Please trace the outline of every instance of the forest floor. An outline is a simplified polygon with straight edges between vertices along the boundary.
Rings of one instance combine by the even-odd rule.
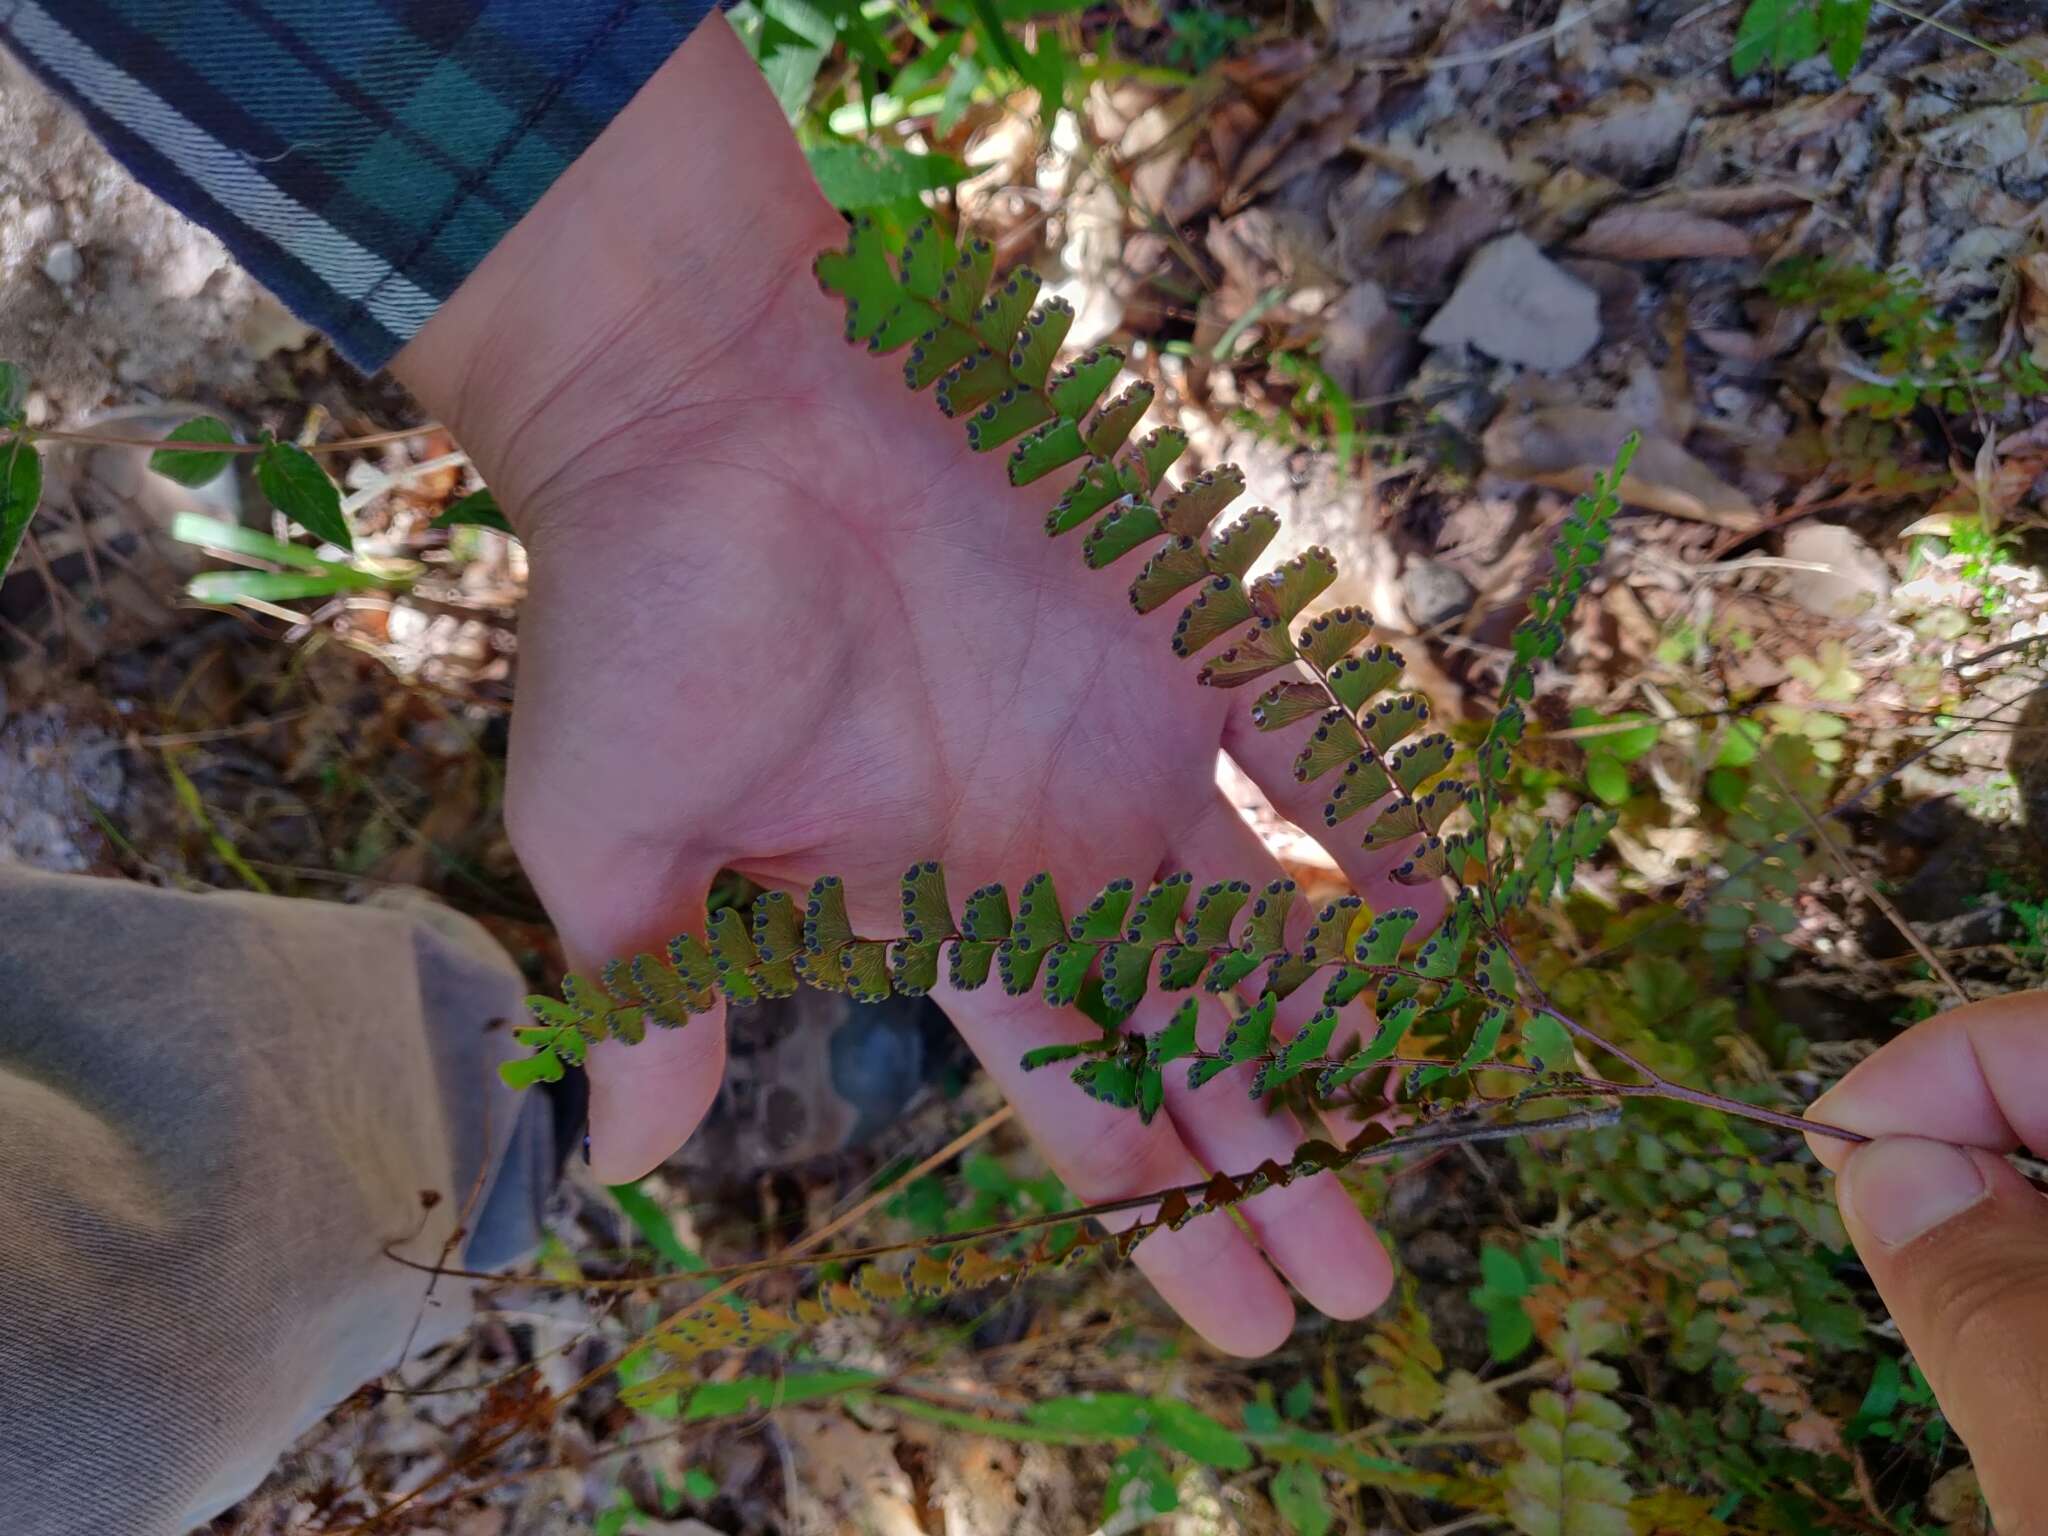
[[[1726,984],[1745,1011],[1798,1021],[1809,1088],[1945,998],[1925,953],[1987,992],[2048,977],[2048,773],[2038,638],[2048,633],[2048,405],[2018,363],[2048,366],[2047,36],[2031,3],[1946,4],[1932,21],[1881,7],[1846,84],[1824,58],[1735,78],[1737,2],[1332,0],[1309,13],[1228,2],[1173,25],[1142,4],[1067,11],[1060,35],[1133,63],[1077,82],[1050,124],[1011,103],[977,104],[927,141],[971,169],[945,200],[1076,307],[1075,342],[1116,339],[1204,466],[1234,460],[1285,530],[1270,560],[1320,542],[1348,574],[1326,602],[1363,602],[1406,647],[1442,714],[1480,711],[1559,518],[1632,431],[1641,437],[1619,534],[1551,697],[1553,789],[1607,801],[1623,822],[1589,889],[1612,908],[1701,901],[1728,865],[1685,723],[1702,691],[1811,738],[1841,830],[1769,935],[1782,959]],[[166,535],[178,511],[253,520],[256,498],[232,477],[195,493],[149,477],[125,449],[53,451],[49,508],[0,594],[0,858],[159,882],[351,900],[383,884],[421,885],[483,920],[544,985],[562,962],[498,817],[525,553],[496,532],[428,526],[477,480],[446,435],[429,426],[344,468],[361,547],[425,569],[410,591],[212,608],[180,596],[207,555]],[[661,1283],[602,1298],[558,1283],[569,1276],[673,1273],[780,1252],[859,1209],[835,1240],[884,1240],[1058,1207],[1061,1198],[982,1080],[954,1073],[862,1149],[782,1144],[756,1120],[804,1019],[763,1020],[712,1141],[620,1199],[570,1169],[534,1276],[500,1289],[469,1339],[366,1389],[309,1438],[219,1533],[339,1532],[409,1498],[400,1528],[469,1536],[875,1531],[892,1536],[1135,1529],[1151,1512],[1115,1490],[1143,1481],[1118,1437],[986,1437],[906,1414],[829,1402],[766,1413],[627,1406],[612,1383],[541,1409],[663,1314]],[[1376,1453],[1431,1446],[1388,1382],[1404,1369],[1483,1401],[1468,1446],[1510,1438],[1480,1303],[1481,1248],[1536,1232],[1509,1165],[1477,1156],[1420,1163],[1368,1191],[1413,1285],[1383,1332],[1305,1322],[1280,1356],[1248,1366],[1204,1351],[1127,1272],[1048,1276],[979,1306],[846,1320],[807,1342],[811,1362],[925,1381],[940,1407],[1107,1390],[1177,1398],[1235,1425],[1254,1404]],[[198,232],[134,187],[61,110],[0,61],[0,350],[34,375],[29,423],[158,432],[201,407],[244,427],[365,433],[421,421],[395,385],[359,379]],[[1176,1470],[1171,1531],[1313,1530],[1317,1518],[1236,1472]],[[1856,1453],[1870,1495],[1827,1530],[1976,1530],[1952,1453],[1895,1490]],[[1445,1516],[1395,1486],[1333,1476],[1321,1495],[1335,1530],[1416,1531]],[[1316,846],[1238,786],[1247,814],[1304,881],[1334,879]],[[713,1380],[781,1369],[760,1358],[726,1361]],[[1571,728],[1656,721],[1644,740]],[[966,1136],[964,1161],[903,1175]],[[1815,1410],[1847,1423],[1854,1397]]]

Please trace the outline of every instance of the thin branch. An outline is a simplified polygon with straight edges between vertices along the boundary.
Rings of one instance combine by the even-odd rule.
[[[93,446],[155,450],[165,449],[202,450],[207,453],[244,455],[260,453],[266,445],[262,443],[182,443],[163,438],[146,438],[71,429],[26,428],[26,436],[35,439]],[[446,430],[436,423],[429,423],[416,427],[395,429],[327,442],[301,445],[306,452],[317,455],[350,452],[412,439]]]

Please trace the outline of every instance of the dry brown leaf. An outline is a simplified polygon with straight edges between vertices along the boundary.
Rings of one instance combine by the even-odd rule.
[[[1537,125],[1518,138],[1515,147],[1638,185],[1670,167],[1697,115],[1699,87],[1629,85],[1601,98],[1589,110]]]
[[[1378,98],[1377,81],[1358,79],[1352,65],[1338,60],[1319,68],[1298,84],[1256,138],[1247,146],[1233,169],[1223,205],[1228,212],[1244,206],[1285,152],[1304,136],[1316,146],[1335,140],[1328,152],[1334,155]]]
[[[1610,209],[1596,217],[1570,247],[1578,254],[1627,261],[1714,258],[1738,259],[1752,255],[1753,245],[1748,233],[1724,221],[1677,209],[1633,206]]]
[[[1994,1536],[1987,1506],[1978,1477],[1973,1467],[1966,1464],[1943,1474],[1929,1489],[1925,1499],[1927,1514],[1949,1526],[1952,1536]]]
[[[1674,189],[1660,194],[1640,205],[1646,208],[1690,213],[1712,218],[1734,218],[1791,208],[1808,207],[1823,199],[1826,190],[1785,182],[1760,181],[1730,186],[1712,186]]]
[[[1590,490],[1596,477],[1609,469],[1625,438],[1639,427],[1632,415],[1608,409],[1564,405],[1519,414],[1504,412],[1485,433],[1482,445],[1489,471],[1506,478],[1529,481],[1580,494]],[[1758,509],[1742,491],[1724,482],[1676,441],[1660,435],[1644,434],[1621,490],[1625,503],[1727,528],[1752,529],[1760,522]]]

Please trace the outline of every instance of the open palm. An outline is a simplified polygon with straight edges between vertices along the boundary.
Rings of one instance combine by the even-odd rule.
[[[914,861],[942,859],[955,894],[1047,870],[1070,905],[1117,877],[1270,880],[1280,871],[1214,784],[1218,750],[1229,750],[1290,815],[1301,811],[1286,744],[1246,728],[1242,697],[1203,688],[1168,646],[1174,611],[1135,616],[1122,574],[1087,571],[1074,538],[1047,540],[1042,519],[1056,492],[1009,488],[1000,455],[976,457],[930,400],[905,391],[895,367],[841,343],[839,313],[809,278],[810,257],[843,238],[750,61],[716,20],[703,27],[400,358],[400,373],[457,428],[526,536],[535,574],[523,623],[508,810],[515,843],[580,966],[658,946],[674,931],[701,928],[707,889],[721,867],[794,892],[825,873],[843,876],[855,925],[885,935],[899,922],[898,880]],[[938,997],[1074,1192],[1091,1201],[1138,1194],[1286,1155],[1300,1129],[1251,1100],[1241,1072],[1192,1092],[1174,1085],[1153,1125],[1088,1098],[1060,1072],[1020,1073],[1030,1046],[1095,1035],[1085,1018],[990,988]],[[1214,1343],[1247,1353],[1277,1346],[1293,1313],[1270,1261],[1324,1312],[1355,1317],[1378,1305],[1391,1285],[1387,1257],[1334,1177],[1267,1191],[1243,1207],[1258,1245],[1226,1214],[1148,1238],[1136,1258],[1165,1296]],[[593,1166],[607,1180],[635,1177],[668,1155],[701,1120],[723,1073],[725,1020],[716,1013],[637,1045],[593,1051]],[[1332,850],[1369,901],[1384,867],[1351,841]],[[1172,1006],[1153,995],[1132,1027],[1157,1029]],[[1227,1023],[1218,1007],[1203,1043],[1213,1045]]]
[[[511,806],[515,838],[573,951],[586,962],[651,946],[701,918],[706,890],[721,867],[794,891],[826,872],[843,876],[857,927],[893,932],[902,870],[922,858],[942,859],[956,891],[1048,870],[1070,904],[1117,876],[1268,880],[1279,871],[1215,785],[1217,751],[1228,744],[1269,785],[1285,749],[1237,729],[1244,703],[1198,683],[1166,643],[1174,614],[1135,615],[1118,576],[1085,569],[1074,540],[1049,541],[1040,524],[1052,494],[1009,489],[999,459],[973,455],[928,400],[908,396],[887,366],[837,342],[829,305],[795,302],[793,321],[819,338],[777,390],[718,421],[714,449],[702,439],[629,450],[685,469],[583,467],[581,499],[627,508],[614,538],[602,513],[555,520],[537,543],[513,756]],[[1017,1059],[1028,1046],[1094,1035],[1086,1019],[990,988],[939,998],[1073,1189],[1088,1200],[1126,1196],[1286,1154],[1300,1136],[1225,1078],[1194,1096],[1180,1085],[1153,1126],[1089,1099],[1058,1073],[1020,1074]],[[701,1119],[723,1071],[723,1018],[715,1015],[634,1048],[604,1047],[592,1059],[594,1160],[605,1178],[632,1178],[669,1153]],[[1138,1250],[1141,1265],[1177,1308],[1219,1345],[1248,1352],[1276,1345],[1292,1318],[1283,1289],[1227,1217],[1156,1237]],[[1261,1196],[1246,1212],[1267,1253],[1313,1304],[1347,1317],[1377,1306],[1388,1286],[1387,1262],[1339,1185],[1327,1178]],[[1165,1022],[1155,995],[1133,1027]]]

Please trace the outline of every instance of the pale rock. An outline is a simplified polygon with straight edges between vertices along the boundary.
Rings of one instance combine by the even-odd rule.
[[[76,246],[68,241],[60,241],[50,246],[44,256],[41,264],[44,275],[60,287],[69,287],[84,274],[84,261]]]
[[[1787,529],[1780,548],[1785,559],[1825,569],[1783,571],[1785,593],[1795,604],[1818,616],[1831,619],[1882,618],[1889,610],[1892,592],[1892,574],[1885,560],[1866,540],[1845,526],[1804,520]]]
[[[1418,630],[1426,630],[1455,618],[1469,609],[1476,595],[1475,589],[1463,575],[1447,563],[1424,557],[1411,557],[1405,564],[1401,577],[1402,600],[1412,626]]]
[[[1468,346],[1498,360],[1555,373],[1583,361],[1600,339],[1599,295],[1560,269],[1525,235],[1513,234],[1491,242],[1473,256],[1452,295],[1423,331],[1423,341],[1434,347]]]

